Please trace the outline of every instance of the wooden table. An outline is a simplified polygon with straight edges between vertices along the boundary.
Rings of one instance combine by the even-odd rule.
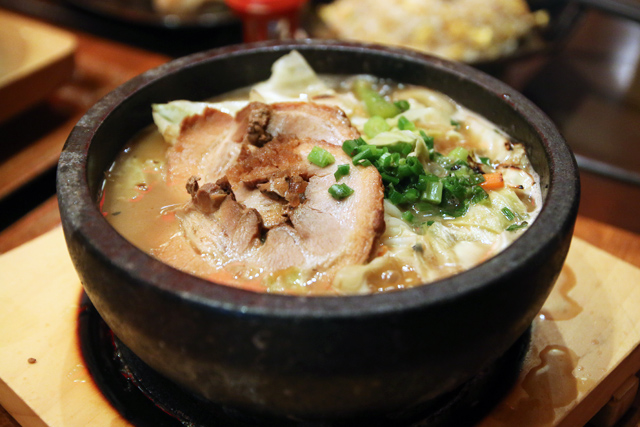
[[[71,80],[48,97],[45,102],[0,125],[0,138],[3,142],[0,147],[0,210],[6,210],[9,204],[19,205],[21,210],[9,226],[0,232],[0,254],[10,250],[58,225],[60,221],[52,181],[58,156],[67,136],[74,125],[87,109],[101,97],[122,83],[142,72],[166,62],[170,57],[140,49],[75,30],[70,30],[78,39],[75,72]],[[584,170],[581,174],[582,184],[582,200],[574,235],[640,268],[640,186],[612,179]],[[526,88],[522,75],[527,70],[540,69],[539,58],[516,66],[505,74],[505,79],[519,89]],[[619,108],[624,107],[629,120],[640,121],[640,109],[632,102],[625,101],[613,106]],[[587,16],[586,24],[596,28],[602,25],[611,25],[611,19],[593,11]],[[18,426],[0,406],[0,427]],[[635,156],[635,172],[640,172],[640,156]],[[579,42],[585,44],[584,35],[580,31],[575,36]],[[635,135],[635,145],[640,146],[640,136]],[[568,45],[571,53],[571,40]],[[589,32],[589,28],[580,30]]]

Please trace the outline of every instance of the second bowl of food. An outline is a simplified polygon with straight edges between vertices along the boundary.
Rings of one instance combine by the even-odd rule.
[[[90,300],[118,338],[153,369],[198,395],[224,406],[295,419],[334,419],[403,413],[457,387],[503,354],[527,329],[550,291],[568,251],[578,203],[579,183],[574,158],[551,121],[524,97],[498,81],[468,67],[401,49],[336,42],[291,42],[230,47],[181,58],[135,78],[102,99],[82,118],[68,139],[59,163],[58,192],[67,246]]]

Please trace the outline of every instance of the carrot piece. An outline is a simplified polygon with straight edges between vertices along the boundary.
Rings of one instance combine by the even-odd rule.
[[[491,190],[495,190],[504,187],[504,182],[503,177],[501,172],[496,172],[492,173],[488,173],[483,175],[485,181],[479,185],[486,191]]]

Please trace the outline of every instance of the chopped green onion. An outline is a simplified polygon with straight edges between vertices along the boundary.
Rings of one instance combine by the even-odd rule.
[[[348,175],[350,172],[350,165],[348,164],[343,164],[338,166],[336,171],[334,174],[334,176],[337,182],[341,177]]]
[[[398,120],[398,128],[401,130],[414,130],[416,129],[415,124],[402,115]]]
[[[426,145],[429,150],[433,150],[434,148],[434,137],[430,136],[429,136],[422,130],[420,130],[420,134]]]
[[[396,177],[394,177],[384,172],[379,173],[381,174],[382,180],[386,182],[390,182],[394,184],[398,184],[400,181],[400,179]]]
[[[385,189],[385,198],[395,205],[410,205],[404,207],[419,212],[423,215],[455,218],[464,215],[471,205],[488,200],[488,193],[478,185],[484,181],[484,177],[468,163],[469,151],[461,147],[454,148],[447,157],[434,150],[434,138],[423,131],[424,130],[408,130],[421,138],[416,141],[407,142],[403,141],[382,145],[369,144],[361,138],[343,142],[343,149],[352,159],[353,164],[362,166],[375,165],[382,179]],[[398,120],[398,126],[406,130],[415,125],[402,115]],[[381,118],[371,118],[371,127],[378,121],[385,120]],[[427,163],[429,172],[425,170]]]
[[[410,109],[410,105],[408,101],[406,100],[401,100],[394,102],[394,104],[401,112],[404,112]]]
[[[414,218],[414,215],[409,211],[405,211],[402,215],[402,219],[408,222],[413,222]]]
[[[371,162],[376,160],[382,155],[382,151],[376,147],[369,145],[361,146],[356,149],[357,153],[352,159],[354,165],[362,164],[360,162],[364,160],[368,160]]]
[[[501,209],[502,214],[506,217],[507,220],[512,221],[515,219],[515,215],[509,208],[505,207]]]
[[[480,157],[479,159],[481,163],[487,165],[487,166],[491,166],[490,162],[490,158],[488,157]]]
[[[393,189],[389,191],[388,197],[389,201],[395,205],[400,205],[398,204],[404,203],[404,197],[401,193]]]
[[[442,198],[444,186],[441,180],[435,181],[427,181],[425,190],[421,196],[421,200],[426,201],[430,203],[438,205],[442,202]]]
[[[477,203],[481,202],[481,201],[489,198],[488,194],[483,188],[478,185],[473,185],[471,188],[471,195],[472,193],[471,202],[473,203]]]
[[[455,120],[451,119],[449,123],[457,129],[460,127],[461,123]]]
[[[396,142],[396,143],[388,146],[389,152],[394,153],[399,153],[405,156],[412,152],[414,148],[412,144],[405,142]]]
[[[427,221],[427,226],[429,226],[433,225],[435,221],[431,220]]]
[[[513,224],[506,228],[506,231],[510,231],[510,232],[527,227],[528,225],[529,224],[525,221],[519,224]]]
[[[341,200],[346,198],[355,192],[354,190],[347,185],[343,183],[344,184],[335,184],[331,186],[328,190],[329,194],[336,200]]]
[[[307,157],[310,162],[320,167],[325,167],[335,162],[335,157],[331,153],[324,149],[315,145],[309,153]]]
[[[403,195],[405,202],[412,203],[416,202],[419,198],[420,194],[417,189],[413,188],[410,188],[405,191]]]
[[[388,101],[381,95],[378,92],[371,88],[371,84],[364,80],[358,80],[353,84],[353,89],[359,99],[364,102],[367,111],[370,116],[379,116],[383,118],[388,118],[393,117],[401,113],[401,110],[392,103]]]
[[[466,163],[467,158],[469,154],[468,150],[462,147],[457,147],[452,150],[451,150],[447,156],[451,159],[455,161],[462,161]]]
[[[370,138],[374,137],[380,133],[390,130],[390,126],[385,119],[379,116],[373,116],[367,120],[367,121],[364,125],[364,131],[366,135]]]
[[[356,149],[361,145],[365,145],[367,143],[361,138],[357,138],[359,139],[351,140],[347,140],[343,142],[342,146],[343,150],[347,155],[352,156],[356,153]]]

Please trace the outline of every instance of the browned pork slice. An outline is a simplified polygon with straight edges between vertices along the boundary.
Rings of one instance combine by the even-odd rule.
[[[253,102],[238,113],[235,118],[218,110],[207,108],[202,114],[189,117],[183,121],[176,143],[169,147],[167,153],[167,178],[170,183],[184,185],[191,176],[201,177],[205,182],[214,182],[223,176],[228,168],[235,163],[242,146],[259,147],[275,137],[287,137],[320,139],[335,145],[341,145],[344,140],[357,138],[359,134],[341,109],[334,107],[302,102],[267,104]]]
[[[327,191],[336,181],[334,175],[338,164],[350,163],[350,158],[338,147],[321,141],[308,139],[278,138],[264,145],[261,149],[243,152],[235,165],[228,170],[226,178],[213,185],[207,183],[192,191],[192,204],[179,214],[186,236],[199,253],[207,255],[221,265],[240,262],[268,273],[276,273],[293,267],[307,272],[321,274],[314,279],[330,283],[338,269],[346,265],[363,263],[369,259],[374,242],[384,229],[383,190],[380,175],[374,167],[351,167],[351,173],[340,180],[354,189],[353,195],[343,200],[336,200]],[[308,154],[315,145],[332,153],[337,160],[333,165],[323,168],[311,164],[307,159]]]
[[[345,140],[359,138],[359,132],[352,127],[348,118],[343,111],[336,107],[312,103],[296,102],[277,103],[269,105],[253,102],[238,113],[237,119],[247,124],[239,126],[235,139],[239,141],[244,138],[252,144],[260,146],[272,138],[281,137],[296,137],[302,139],[311,138],[309,139],[323,140],[333,145],[341,145]],[[255,139],[259,143],[254,143]]]
[[[185,120],[175,144],[168,148],[168,180],[177,184],[182,180],[191,196],[191,202],[175,214],[181,223],[182,235],[177,239],[190,245],[201,260],[206,261],[210,268],[203,268],[201,262],[189,264],[196,274],[211,278],[211,270],[242,266],[263,273],[263,277],[295,268],[318,282],[330,283],[338,269],[347,265],[367,262],[373,250],[374,242],[384,230],[383,188],[380,176],[375,167],[355,167],[341,148],[343,140],[356,138],[360,135],[340,109],[311,103],[279,103],[273,104],[251,103],[234,117],[216,110],[207,110],[202,114]],[[337,165],[351,164],[351,172],[339,181],[355,190],[351,196],[343,200],[335,200],[327,190],[336,182],[334,175]],[[332,153],[337,161],[332,165],[322,168],[309,163],[307,156],[316,145]],[[168,260],[186,259],[175,254],[173,248],[184,249],[184,244],[176,244],[163,250],[162,258]]]
[[[213,181],[223,176],[229,164],[234,162],[240,152],[240,145],[233,141],[232,136],[238,124],[232,116],[215,109],[208,108],[202,114],[189,117],[183,121],[179,135],[175,143],[167,148],[167,181],[172,184],[184,186],[189,178],[193,175],[207,177],[208,180]]]

